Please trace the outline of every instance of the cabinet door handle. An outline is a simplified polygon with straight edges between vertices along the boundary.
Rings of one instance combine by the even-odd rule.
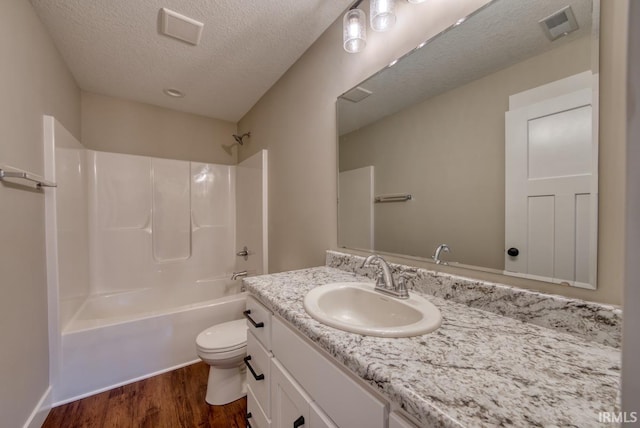
[[[252,428],[252,427],[249,421],[252,417],[251,411],[246,414],[246,428]]]
[[[293,424],[293,428],[298,428],[304,425],[305,424],[305,420],[303,416],[300,416],[299,418],[295,420]]]
[[[248,368],[256,381],[259,381],[265,379],[264,374],[257,374],[249,362],[252,358],[249,354],[248,356],[247,356],[243,359],[245,364]]]
[[[251,310],[245,310],[243,313],[243,314],[255,328],[263,328],[265,323],[261,322],[256,323],[252,318],[250,315],[251,314]]]

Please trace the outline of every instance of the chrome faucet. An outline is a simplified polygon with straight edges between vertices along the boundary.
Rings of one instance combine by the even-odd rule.
[[[231,280],[235,280],[242,277],[246,277],[248,274],[249,273],[245,270],[246,271],[233,272],[232,277],[231,275]]]
[[[367,267],[374,263],[379,267],[376,278],[375,290],[382,293],[401,299],[409,299],[409,294],[403,277],[397,284],[391,273],[391,270],[388,264],[381,256],[373,254],[367,257],[362,264],[361,268]]]
[[[433,254],[432,259],[438,264],[448,265],[447,261],[440,260],[441,253],[444,252],[449,253],[450,251],[450,247],[446,244],[442,244],[437,247],[437,248],[434,255]]]

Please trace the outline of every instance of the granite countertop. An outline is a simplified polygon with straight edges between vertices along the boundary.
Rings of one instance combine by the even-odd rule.
[[[372,281],[365,277],[331,267],[319,267],[243,279],[247,290],[271,310],[290,323],[350,370],[426,426],[460,427],[499,426],[599,426],[599,412],[617,411],[620,376],[620,350],[561,331],[517,320],[428,294],[419,293],[439,308],[443,318],[441,327],[430,334],[408,338],[377,338],[341,331],[315,321],[304,311],[303,298],[310,289],[327,283],[349,281]]]

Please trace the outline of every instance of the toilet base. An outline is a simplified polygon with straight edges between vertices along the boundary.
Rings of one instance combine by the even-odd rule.
[[[225,405],[246,396],[246,370],[244,364],[235,367],[227,368],[221,368],[210,366],[206,396],[205,401],[211,405]]]

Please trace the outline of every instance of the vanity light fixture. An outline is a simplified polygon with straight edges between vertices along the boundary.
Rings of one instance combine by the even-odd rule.
[[[366,18],[364,12],[355,6],[344,15],[343,22],[343,46],[345,50],[350,53],[357,53],[362,51],[366,45]]]
[[[343,48],[349,53],[357,53],[362,51],[366,45],[366,18],[364,12],[357,8],[364,0],[356,0],[343,17]],[[370,22],[371,27],[374,31],[381,32],[389,30],[396,23],[395,6],[395,0],[369,0]],[[416,4],[425,2],[427,0],[408,0],[409,3]]]
[[[370,0],[370,20],[371,27],[374,31],[383,32],[389,30],[396,23],[395,6],[395,0]]]

